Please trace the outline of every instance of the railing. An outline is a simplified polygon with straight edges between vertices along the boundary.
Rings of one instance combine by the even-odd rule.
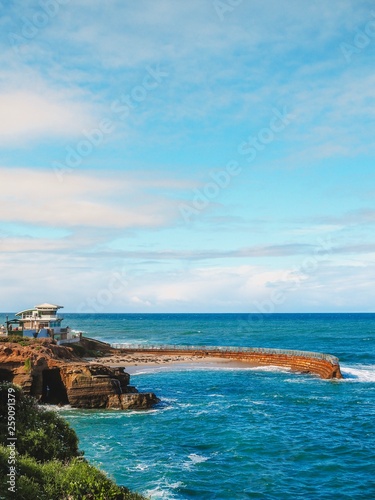
[[[118,349],[137,351],[187,351],[185,352],[197,351],[211,353],[226,353],[230,354],[235,353],[245,353],[280,355],[295,357],[303,357],[327,361],[334,365],[338,365],[339,361],[338,358],[332,355],[323,353],[297,350],[292,350],[269,348],[241,347],[233,346],[216,346],[170,345],[143,345],[119,343],[112,343],[111,347]]]
[[[57,344],[59,345],[63,344],[67,344],[80,342],[80,337],[76,337],[68,339],[63,339],[57,340]]]

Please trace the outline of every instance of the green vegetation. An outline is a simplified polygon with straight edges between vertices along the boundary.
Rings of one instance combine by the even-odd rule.
[[[47,411],[37,405],[34,399],[23,395],[20,389],[10,383],[0,383],[0,475],[2,479],[0,485],[0,499],[7,499],[27,500],[31,499],[50,500],[144,500],[143,496],[131,492],[126,488],[117,485],[101,471],[89,464],[83,457],[78,448],[78,439],[74,431],[65,420],[53,411]],[[14,408],[17,441],[14,451],[9,447],[8,418],[8,401],[8,389],[10,394],[16,399]],[[16,493],[8,490],[7,476],[13,463],[16,469],[15,475]]]
[[[32,337],[24,337],[20,335],[18,335],[12,334],[14,335],[2,336],[0,338],[0,342],[3,343],[17,343],[23,346],[38,344],[40,344],[44,340],[46,339],[36,339]]]
[[[32,365],[30,357],[29,359],[28,357],[25,361],[24,365],[25,369],[26,372],[29,373],[31,372]]]

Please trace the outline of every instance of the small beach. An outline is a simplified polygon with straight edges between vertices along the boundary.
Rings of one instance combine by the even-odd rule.
[[[89,363],[98,364],[98,363],[111,367],[123,367],[128,374],[136,374],[140,372],[155,371],[155,367],[161,370],[168,369],[189,370],[198,369],[200,370],[205,369],[236,368],[240,369],[253,368],[259,366],[254,363],[243,361],[231,360],[214,357],[190,355],[168,355],[143,353],[129,354],[121,353],[98,358],[83,358]]]

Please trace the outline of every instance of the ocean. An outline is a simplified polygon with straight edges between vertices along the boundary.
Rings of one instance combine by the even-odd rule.
[[[375,403],[375,314],[282,314],[260,315],[234,314],[65,314],[65,324],[90,336],[108,342],[139,344],[215,345],[267,347],[325,352],[339,357],[344,379],[329,381],[272,367],[257,368],[199,367],[165,366],[140,370],[131,377],[131,383],[141,391],[153,391],[162,402],[150,411],[111,411],[63,409],[61,413],[67,418],[78,434],[86,458],[104,470],[119,483],[155,499],[286,499],[375,499]]]

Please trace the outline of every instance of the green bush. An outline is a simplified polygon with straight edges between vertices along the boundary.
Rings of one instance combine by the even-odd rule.
[[[0,343],[17,343],[23,346],[38,344],[45,343],[46,339],[36,339],[33,337],[23,337],[22,335],[18,334],[10,334],[12,335],[4,336],[0,336]],[[50,342],[54,342],[49,339],[48,339]]]
[[[29,343],[29,338],[27,337],[23,337],[19,335],[18,335],[10,334],[12,335],[5,336],[1,336],[0,338],[0,342],[5,343],[21,343],[23,346],[26,342],[27,344]],[[31,337],[30,339],[33,340]]]
[[[78,439],[74,431],[65,420],[63,420],[55,411],[48,411],[38,406],[33,398],[26,397],[19,388],[8,383],[0,384],[0,443],[7,445],[7,412],[8,388],[12,386],[15,390],[14,394],[16,401],[15,407],[16,421],[16,433],[17,437],[16,446],[17,451],[21,454],[27,454],[39,461],[45,461],[53,459],[64,460],[68,460],[79,455],[78,444]]]
[[[76,458],[65,464],[59,461],[54,460],[40,464],[34,458],[17,455],[16,460],[17,467],[16,480],[16,494],[8,490],[9,484],[3,480],[0,485],[0,499],[34,500],[73,500],[77,499],[96,500],[145,500],[143,496],[131,492],[126,488],[118,486],[102,472],[91,465],[82,458]],[[8,463],[9,451],[4,447],[0,445],[0,473],[2,478],[6,478],[9,468]]]
[[[88,463],[81,455],[78,449],[78,438],[67,422],[54,412],[45,410],[37,405],[34,399],[24,395],[18,387],[8,383],[0,383],[0,476],[2,480],[0,484],[0,500],[31,500],[146,500],[143,496],[131,492],[126,488],[117,485],[101,471]],[[9,469],[9,457],[7,420],[8,412],[8,391],[9,387],[15,396],[16,430],[16,494],[8,490],[9,485],[6,480]]]

